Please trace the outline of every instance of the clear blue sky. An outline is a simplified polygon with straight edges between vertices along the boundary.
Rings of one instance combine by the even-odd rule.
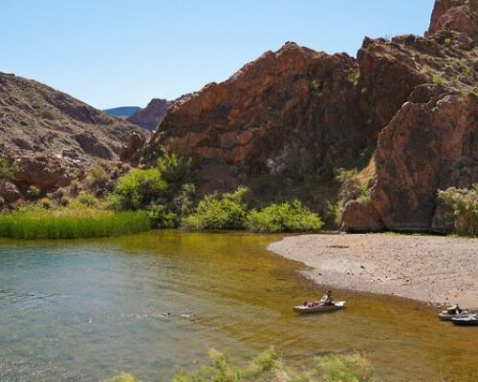
[[[70,94],[98,108],[132,105],[145,106],[152,97],[160,97],[173,99],[185,93],[198,90],[207,83],[226,79],[246,63],[258,57],[266,50],[277,50],[288,40],[318,50],[355,54],[365,36],[377,37],[408,33],[423,34],[428,26],[434,0],[77,0],[1,0],[0,45],[0,70],[40,81]]]

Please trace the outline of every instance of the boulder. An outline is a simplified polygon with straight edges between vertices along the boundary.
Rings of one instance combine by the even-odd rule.
[[[15,162],[17,170],[14,181],[25,187],[34,186],[46,191],[69,185],[72,179],[71,170],[62,159],[55,157],[40,154],[32,157],[28,156],[23,156],[17,159]]]
[[[6,180],[0,180],[0,197],[3,198],[4,202],[7,204],[13,203],[21,199],[22,195],[14,184]]]
[[[344,210],[342,218],[342,225],[341,229],[346,232],[354,233],[375,232],[383,231],[384,227],[381,221],[378,213],[370,203],[364,204],[357,200],[352,200],[347,203]]]
[[[130,137],[128,143],[125,145],[123,145],[121,151],[120,156],[120,160],[125,161],[126,161],[130,160],[133,156],[137,152],[143,147],[146,141],[146,139],[140,134],[136,132],[134,132]]]

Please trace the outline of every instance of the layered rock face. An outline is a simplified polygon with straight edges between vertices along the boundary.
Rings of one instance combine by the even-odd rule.
[[[257,60],[247,65],[224,83],[209,85],[199,92],[185,96],[174,104],[142,153],[145,159],[154,158],[159,145],[173,143],[179,151],[192,156],[200,171],[204,186],[208,189],[224,189],[240,184],[252,184],[261,177],[268,177],[272,186],[272,178],[280,178],[294,186],[309,179],[330,179],[333,168],[346,167],[370,142],[370,132],[362,123],[359,99],[356,89],[359,68],[355,59],[345,54],[330,55],[318,52],[288,42],[278,52],[267,52]]]
[[[127,118],[127,121],[142,127],[152,132],[163,120],[166,114],[167,108],[174,102],[163,99],[153,99],[144,109],[140,109],[131,116]]]
[[[33,185],[47,191],[66,185],[74,178],[81,177],[89,167],[97,166],[99,160],[114,161],[118,160],[122,147],[128,140],[132,133],[144,134],[146,130],[110,116],[83,103],[65,94],[37,82],[12,75],[0,73],[0,156],[16,162],[17,174],[15,181],[21,190]],[[6,190],[3,197],[9,200],[13,198],[10,185],[2,187]]]
[[[410,35],[398,36],[390,40],[365,38],[356,59],[344,54],[328,55],[289,43],[277,52],[269,52],[246,66],[224,83],[208,85],[199,92],[185,96],[168,109],[167,115],[150,139],[136,155],[135,160],[152,161],[157,157],[160,145],[171,144],[183,153],[193,156],[203,190],[229,189],[240,184],[250,185],[256,194],[267,194],[270,201],[276,195],[286,198],[298,197],[304,200],[309,195],[313,205],[332,195],[336,197],[337,186],[333,179],[334,169],[369,167],[366,152],[374,151],[375,174],[370,181],[371,203],[363,204],[358,200],[347,203],[344,214],[344,229],[351,231],[365,231],[386,229],[408,231],[444,231],[443,211],[437,208],[436,191],[452,186],[468,187],[477,182],[478,160],[474,146],[478,117],[476,84],[478,79],[478,0],[437,0],[429,29],[425,37]]]
[[[401,62],[406,63],[418,80],[404,103],[379,135],[375,157],[376,169],[375,184],[372,190],[370,211],[362,208],[362,220],[357,215],[358,206],[347,206],[344,216],[344,228],[351,231],[377,230],[381,226],[389,230],[406,231],[425,231],[446,232],[449,228],[443,218],[443,210],[437,207],[437,190],[453,187],[468,188],[478,181],[477,175],[478,165],[475,145],[478,116],[476,86],[478,78],[477,72],[478,48],[476,44],[478,23],[476,15],[478,1],[451,1],[443,0],[436,3],[427,39],[412,37],[394,39],[389,46],[402,54]]]
[[[463,38],[469,38],[475,41],[478,40],[478,0],[437,0],[434,9],[432,16],[430,28],[427,35],[429,36],[443,30],[454,31],[461,33]]]

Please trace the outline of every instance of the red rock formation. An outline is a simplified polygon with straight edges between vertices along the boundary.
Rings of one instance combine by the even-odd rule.
[[[432,15],[430,28],[428,32],[428,36],[432,35],[443,30],[458,32],[476,41],[478,40],[478,0],[436,0],[434,10]]]
[[[351,200],[346,205],[343,214],[343,223],[341,229],[345,231],[358,233],[363,232],[377,232],[383,230],[384,228],[379,214],[374,207],[370,204],[365,205],[356,200]]]
[[[372,194],[372,205],[378,212],[387,229],[413,231],[431,231],[436,208],[436,197],[438,189],[445,189],[452,186],[469,187],[478,181],[478,148],[475,144],[478,140],[478,126],[476,122],[478,114],[478,101],[474,96],[446,95],[425,103],[406,103],[392,121],[380,134],[376,157],[377,181]],[[435,229],[440,229],[436,224]]]
[[[120,160],[124,161],[128,161],[129,160],[143,147],[146,142],[146,140],[142,135],[135,132],[130,136],[130,138],[127,144],[123,146],[120,155]]]
[[[157,146],[173,141],[179,150],[192,156],[204,176],[211,173],[213,167],[229,179],[235,179],[226,185],[220,181],[209,188],[231,186],[240,183],[248,183],[261,176],[276,175],[299,182],[311,174],[330,178],[333,169],[347,166],[369,142],[368,131],[363,129],[356,86],[358,70],[356,60],[345,54],[330,55],[313,51],[290,42],[277,52],[267,52],[257,60],[247,65],[223,84],[210,84],[199,92],[184,97],[171,106],[165,119],[153,135],[148,147],[142,152],[146,159],[157,151]]]
[[[167,108],[174,102],[163,99],[153,99],[146,108],[138,111],[131,116],[127,118],[128,122],[138,125],[148,130],[153,131],[163,120],[166,114]]]

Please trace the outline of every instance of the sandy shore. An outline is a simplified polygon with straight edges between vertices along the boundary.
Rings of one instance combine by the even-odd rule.
[[[304,274],[319,284],[351,290],[400,296],[438,305],[447,305],[458,302],[461,306],[478,307],[478,239],[468,239],[426,236],[411,236],[373,235],[366,235],[316,235],[289,237],[268,246],[270,250],[286,258],[305,263],[309,268]]]

